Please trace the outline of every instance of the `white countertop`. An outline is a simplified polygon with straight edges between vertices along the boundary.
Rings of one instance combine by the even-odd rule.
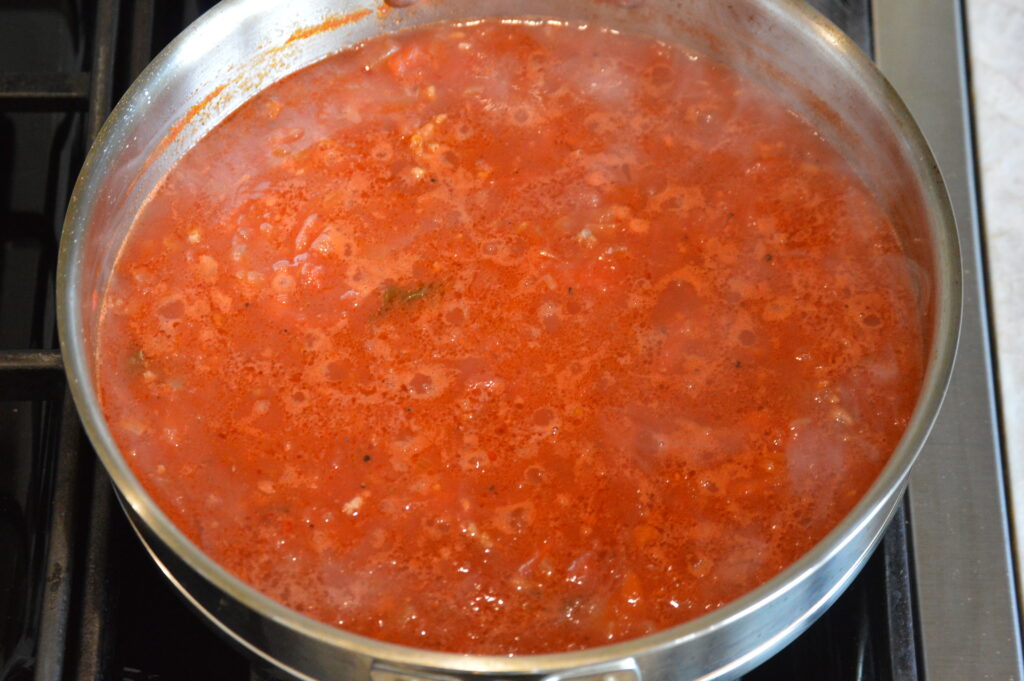
[[[987,249],[989,292],[995,335],[1004,442],[1017,546],[1024,547],[1024,0],[966,0],[977,147],[982,195],[983,226]]]

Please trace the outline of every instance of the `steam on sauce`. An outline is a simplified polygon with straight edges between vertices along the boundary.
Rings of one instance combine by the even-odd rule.
[[[867,490],[901,435],[915,401],[923,366],[922,336],[905,258],[879,206],[830,145],[768,92],[702,55],[647,39],[584,26],[486,21],[472,26],[438,25],[372,41],[316,64],[265,90],[214,130],[170,172],[136,220],[106,292],[97,367],[102,404],[117,441],[148,491],[181,529],[219,563],[266,594],[310,616],[361,634],[415,646],[472,653],[540,653],[587,647],[642,635],[707,613],[774,576],[824,536]]]

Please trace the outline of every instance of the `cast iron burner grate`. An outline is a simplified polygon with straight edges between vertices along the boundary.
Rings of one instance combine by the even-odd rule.
[[[202,0],[0,0],[0,267],[0,681],[222,681],[269,678],[211,630],[185,605],[145,553],[115,505],[109,481],[85,439],[66,388],[56,338],[54,304],[54,277],[58,239],[68,196],[86,151],[115,99],[165,43],[214,3]],[[901,506],[883,542],[849,590],[800,638],[744,679],[748,681],[828,680],[833,681],[912,681],[918,679],[913,578],[909,568],[908,515]],[[869,0],[819,0],[814,3],[865,49],[870,50]]]

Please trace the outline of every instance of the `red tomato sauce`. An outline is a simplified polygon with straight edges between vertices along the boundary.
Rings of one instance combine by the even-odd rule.
[[[594,27],[489,21],[429,27],[371,41],[303,70],[262,92],[211,132],[169,173],[136,219],[105,294],[97,370],[103,408],[117,441],[151,496],[196,544],[239,578],[302,613],[356,633],[414,646],[471,653],[524,654],[576,649],[636,637],[697,617],[747,592],[791,564],[836,525],[875,479],[905,428],[921,382],[925,350],[906,257],[880,207],[833,147],[768,91],[702,54]]]

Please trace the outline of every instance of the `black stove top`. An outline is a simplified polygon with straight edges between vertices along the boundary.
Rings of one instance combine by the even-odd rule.
[[[265,677],[186,606],[137,542],[114,501],[110,485],[82,433],[66,390],[55,336],[54,279],[58,237],[66,203],[85,152],[111,104],[157,51],[212,3],[201,0],[0,0],[0,347],[0,681],[122,680],[225,681]],[[800,638],[744,679],[751,681],[909,681],[919,679],[919,631],[908,513],[901,507],[881,545],[848,591]],[[872,31],[869,0],[821,0],[812,2],[870,53]]]

